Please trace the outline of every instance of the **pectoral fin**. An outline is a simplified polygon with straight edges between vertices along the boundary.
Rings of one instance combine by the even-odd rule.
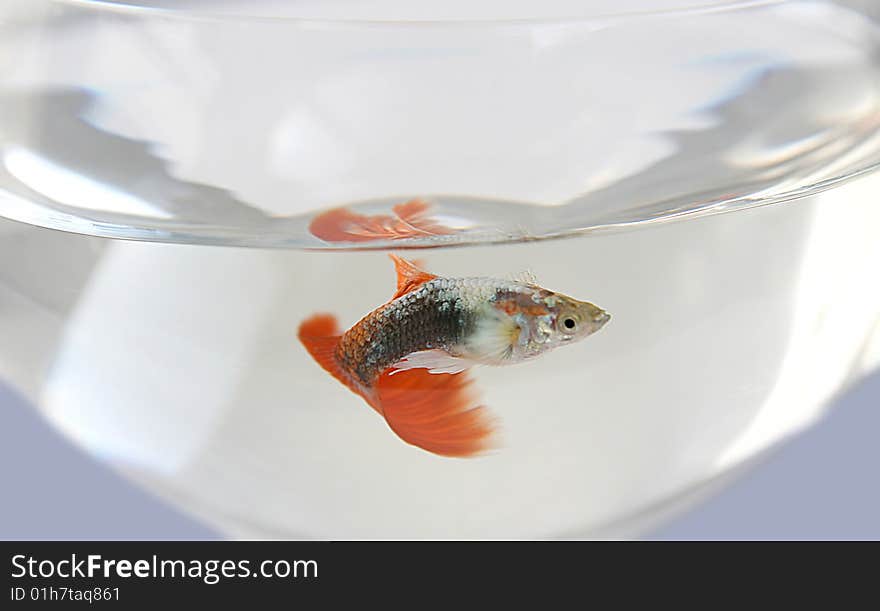
[[[430,374],[453,373],[463,372],[474,364],[465,359],[454,357],[442,350],[437,349],[421,351],[409,354],[393,366],[388,375],[393,375],[402,371],[421,368],[427,370]]]

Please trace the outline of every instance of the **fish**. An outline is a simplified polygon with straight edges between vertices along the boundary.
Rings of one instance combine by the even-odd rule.
[[[610,321],[610,314],[600,307],[538,286],[529,280],[501,279],[489,277],[441,277],[420,269],[419,264],[390,253],[396,269],[397,287],[390,301],[376,308],[343,333],[334,314],[317,312],[299,325],[298,338],[316,363],[382,415],[392,431],[403,441],[437,455],[462,458],[481,455],[497,447],[498,421],[480,401],[469,372],[475,365],[504,366],[534,359],[560,346],[572,344],[597,332]]]
[[[344,242],[367,242],[381,240],[397,240],[409,238],[421,238],[452,234],[454,230],[430,218],[430,204],[421,199],[414,199],[392,206],[392,215],[377,214],[373,215],[365,215],[354,212],[344,207],[332,208],[316,216],[309,225],[309,231],[316,237],[329,243]]]

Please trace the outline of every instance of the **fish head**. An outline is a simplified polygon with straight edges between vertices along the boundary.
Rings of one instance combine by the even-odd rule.
[[[549,320],[556,341],[560,344],[576,341],[584,338],[600,330],[610,319],[610,314],[603,309],[591,303],[577,300],[563,295],[556,295],[556,303],[554,307],[549,307],[550,313]]]
[[[534,286],[530,286],[528,291],[517,295],[519,300],[506,308],[511,326],[511,338],[509,350],[509,362],[515,362],[534,358],[558,347],[576,342],[595,333],[607,324],[611,317],[605,310],[594,304]]]
[[[532,284],[522,284],[511,290],[506,288],[498,292],[487,308],[485,316],[480,316],[472,334],[465,340],[458,356],[485,364],[496,365],[512,364],[537,357],[560,346],[573,343],[596,333],[610,320],[610,315],[603,309],[591,303],[577,300]]]
[[[534,358],[552,349],[581,340],[599,331],[610,319],[610,314],[594,304],[542,289],[534,293],[532,298],[540,307],[527,309],[516,318],[520,329],[519,338],[513,351],[518,360]]]

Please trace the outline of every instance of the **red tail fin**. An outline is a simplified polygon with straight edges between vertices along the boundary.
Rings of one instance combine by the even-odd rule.
[[[335,316],[325,313],[320,313],[312,316],[300,325],[298,335],[300,340],[310,354],[319,365],[354,392],[364,397],[364,393],[348,373],[341,368],[337,359],[335,353],[341,334]]]
[[[312,235],[329,242],[363,242],[381,240],[393,240],[414,237],[422,237],[452,233],[453,230],[429,219],[427,214],[430,208],[428,203],[418,198],[393,206],[394,216],[386,215],[362,215],[345,208],[334,208],[314,217],[309,228]]]
[[[385,372],[377,381],[378,401],[388,424],[397,435],[406,442],[436,454],[455,457],[469,457],[490,449],[494,426],[485,406],[474,406],[474,397],[470,387],[472,383],[465,372],[450,374],[432,374],[423,369],[412,369],[392,373]]]
[[[392,374],[390,370],[379,377],[375,389],[364,388],[341,367],[336,357],[340,334],[335,317],[329,314],[315,314],[299,326],[299,339],[318,364],[384,416],[391,429],[404,441],[433,453],[446,456],[465,457],[476,455],[490,448],[494,426],[485,407],[475,405],[470,381],[465,372],[450,374],[432,374],[424,369],[399,370]]]

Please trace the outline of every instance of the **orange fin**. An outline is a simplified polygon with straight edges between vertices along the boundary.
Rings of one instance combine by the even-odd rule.
[[[475,404],[475,398],[471,388],[472,383],[465,372],[449,374],[431,374],[424,368],[382,373],[376,384],[379,406],[391,429],[405,442],[436,454],[453,457],[470,457],[481,453],[493,447],[492,439],[495,427],[487,408]]]
[[[419,199],[414,199],[394,205],[392,210],[400,221],[409,225],[415,232],[437,233],[447,233],[441,225],[427,221],[426,216],[430,209],[430,204],[423,200]]]
[[[322,213],[315,217],[308,228],[314,236],[329,242],[364,242],[380,240],[392,240],[450,234],[455,230],[429,219],[430,204],[420,199],[415,199],[395,205],[392,209],[394,215],[362,215],[345,208],[335,208]]]
[[[364,391],[340,365],[335,355],[341,334],[335,316],[325,313],[320,313],[312,316],[299,325],[298,337],[309,353],[320,366],[355,393],[366,398]]]
[[[422,270],[417,267],[416,262],[410,261],[393,254],[388,255],[394,262],[397,274],[397,290],[391,299],[395,299],[413,290],[419,286],[438,277]]]

